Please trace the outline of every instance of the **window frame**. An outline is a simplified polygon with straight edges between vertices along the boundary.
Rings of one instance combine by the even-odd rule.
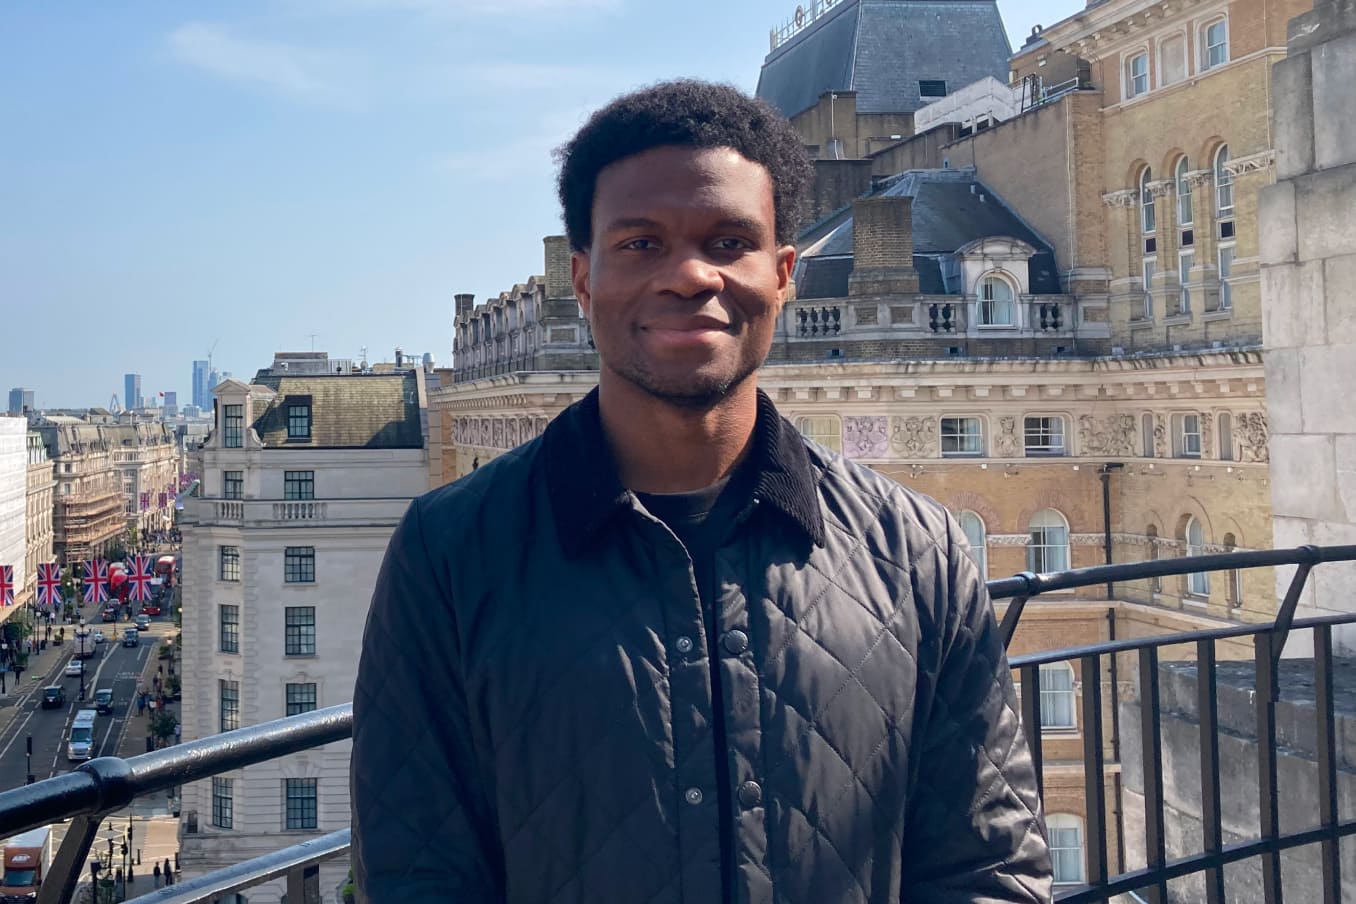
[[[243,448],[244,430],[244,404],[223,404],[222,412],[223,447],[231,449]]]
[[[977,308],[976,325],[981,328],[1011,329],[1018,326],[1017,311],[1017,287],[999,270],[992,270],[981,276],[976,287],[976,300]],[[995,297],[990,290],[995,285],[1001,285],[1008,296],[1005,300]],[[1006,320],[995,319],[995,313],[1005,308],[1008,316]]]
[[[286,546],[284,552],[284,583],[289,584],[316,584],[316,551],[314,546]]]
[[[235,545],[220,544],[218,548],[218,581],[237,583],[241,582],[241,562],[240,547]]]
[[[284,470],[283,500],[292,501],[307,501],[315,499],[315,470]]]
[[[287,398],[284,403],[287,428],[287,441],[291,442],[306,441],[312,440],[313,414],[312,400],[310,396],[293,396]]]
[[[1051,573],[1069,570],[1071,559],[1070,533],[1068,519],[1058,509],[1048,508],[1036,512],[1028,522],[1027,529],[1028,540],[1027,551],[1027,560],[1028,570],[1037,573]],[[1062,542],[1053,544],[1047,534],[1052,531],[1062,531]],[[1038,523],[1043,520],[1051,520],[1042,516],[1054,516],[1058,524]]]
[[[1178,315],[1189,315],[1191,312],[1190,291],[1189,287],[1190,271],[1194,266],[1195,251],[1183,249],[1178,252],[1178,268],[1179,288]]]
[[[808,414],[798,416],[796,420],[797,429],[802,435],[824,447],[842,453],[842,422],[840,416],[832,414]],[[831,420],[834,424],[834,430],[830,432],[813,432],[807,428],[817,421],[826,423]]]
[[[1143,301],[1142,320],[1150,322],[1154,320],[1153,296],[1151,290],[1152,281],[1156,270],[1156,255],[1144,257],[1141,262],[1141,280],[1143,292]]]
[[[240,606],[235,604],[218,604],[218,652],[229,653],[239,653],[240,613]]]
[[[1178,159],[1174,169],[1177,200],[1176,208],[1179,227],[1185,227],[1194,225],[1194,212],[1192,208],[1193,195],[1188,176],[1190,163],[1187,155],[1183,154]]]
[[[1230,61],[1230,48],[1228,20],[1228,15],[1222,15],[1208,21],[1201,25],[1198,34],[1201,54],[1199,63],[1201,72],[1207,72],[1223,66]],[[1210,40],[1210,31],[1217,26],[1222,27],[1222,40],[1216,44],[1212,44]],[[1212,59],[1214,52],[1217,48],[1221,49],[1220,59],[1216,60]]]
[[[1233,193],[1233,178],[1225,168],[1230,159],[1228,143],[1223,143],[1217,148],[1212,156],[1212,166],[1215,183],[1215,212],[1217,220],[1232,220],[1235,212],[1235,203]]]
[[[1180,29],[1158,36],[1155,41],[1157,56],[1157,70],[1159,87],[1165,87],[1178,84],[1190,78],[1190,53],[1185,29]],[[1167,62],[1169,54],[1180,53],[1181,77],[1170,81],[1168,75],[1170,68]],[[1180,46],[1175,48],[1170,44],[1175,39],[1180,39]]]
[[[1219,286],[1218,306],[1217,311],[1232,311],[1232,287],[1230,281],[1236,246],[1232,241],[1220,243],[1217,248],[1217,271]]]
[[[284,716],[292,716],[314,711],[318,708],[318,684],[314,682],[286,682],[284,689]]]
[[[286,606],[284,610],[284,655],[289,658],[312,657],[316,655],[317,641],[317,622],[315,606]],[[308,614],[309,618],[303,618]]]
[[[1188,517],[1184,533],[1186,548],[1187,557],[1204,555],[1205,537],[1203,525],[1197,517],[1193,515]],[[1210,572],[1192,572],[1187,575],[1187,592],[1191,597],[1208,598],[1210,594]]]
[[[983,457],[985,453],[985,439],[983,419],[977,416],[967,415],[944,415],[939,417],[939,444],[942,458],[968,458]],[[953,426],[972,421],[976,428],[973,433],[952,431],[947,432],[948,422],[952,422]],[[975,448],[971,449],[963,448],[967,439],[975,439]],[[947,446],[949,439],[958,447],[949,451]]]
[[[947,84],[947,80],[943,79],[918,79],[919,98],[943,98],[948,96]],[[924,92],[924,86],[934,87],[941,86],[941,94]]]
[[[1201,428],[1200,412],[1182,412],[1174,415],[1174,436],[1176,457],[1182,459],[1189,459],[1194,460],[1202,458],[1203,438]]]
[[[1077,713],[1077,680],[1072,667],[1067,661],[1041,664],[1038,671],[1038,692],[1040,696],[1041,731],[1069,732],[1078,730]],[[1057,675],[1063,678],[1067,676],[1067,687],[1047,687],[1047,676],[1052,677]],[[1067,720],[1054,721],[1052,715],[1058,709],[1067,713]]]
[[[1231,412],[1225,411],[1217,414],[1216,419],[1217,440],[1216,445],[1217,455],[1220,461],[1235,461],[1232,418]]]
[[[1140,422],[1142,453],[1142,457],[1151,459],[1156,457],[1155,425],[1153,413],[1144,412],[1140,418]]]
[[[1024,457],[1031,458],[1064,457],[1069,456],[1067,419],[1063,415],[1055,414],[1029,414],[1023,416],[1023,447]],[[1032,421],[1056,422],[1059,426],[1057,431],[1039,427],[1033,430]],[[1046,442],[1033,445],[1030,438],[1034,435],[1038,438],[1044,438]],[[1057,437],[1057,445],[1049,441]]]
[[[244,498],[244,470],[225,470],[223,474],[223,500],[240,500]]]
[[[212,810],[211,817],[211,825],[216,828],[229,830],[233,829],[233,785],[234,779],[213,775],[211,785]]]
[[[1085,881],[1086,869],[1085,834],[1082,819],[1073,814],[1061,813],[1052,813],[1046,815],[1046,827],[1050,836],[1049,843],[1055,885],[1082,885]],[[1077,864],[1078,872],[1076,876],[1061,875],[1060,866],[1067,860],[1059,855],[1067,852],[1075,852],[1070,862]],[[1065,844],[1069,837],[1065,835],[1056,835],[1056,832],[1062,833],[1073,832],[1077,842],[1076,847],[1070,847]]]
[[[318,778],[284,778],[283,783],[283,796],[284,800],[283,825],[285,831],[294,831],[313,830],[318,828]],[[294,801],[297,805],[294,809]]]
[[[1155,200],[1149,186],[1152,181],[1152,167],[1145,165],[1141,171],[1138,184],[1140,198],[1139,213],[1141,235],[1146,236],[1155,235],[1157,225]]]
[[[240,727],[240,682],[235,680],[219,679],[218,684],[219,718],[219,732],[225,732],[235,730]]]
[[[1148,94],[1152,87],[1150,77],[1149,52],[1147,47],[1141,47],[1126,53],[1123,71],[1124,87],[1123,94],[1126,101]],[[1143,60],[1143,72],[1139,74],[1135,73],[1136,62]],[[1142,79],[1142,88],[1138,83]]]
[[[963,510],[957,514],[957,521],[970,546],[973,557],[982,580],[987,578],[987,529],[983,518],[977,513],[971,510]]]

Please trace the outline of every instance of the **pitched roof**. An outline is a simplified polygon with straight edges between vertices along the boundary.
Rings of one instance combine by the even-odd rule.
[[[855,91],[858,113],[912,112],[934,99],[920,97],[920,80],[944,80],[951,91],[990,75],[1006,84],[1011,50],[995,0],[841,0],[765,57],[756,93],[790,118],[812,107],[825,91]]]
[[[253,383],[268,387],[276,394],[252,424],[265,446],[276,448],[422,448],[424,444],[421,427],[416,373],[408,371],[398,374],[362,374],[287,376],[260,373]],[[288,406],[307,399],[311,408],[309,437],[305,439],[288,439]]]

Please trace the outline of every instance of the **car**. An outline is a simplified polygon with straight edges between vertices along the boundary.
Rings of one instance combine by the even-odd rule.
[[[41,708],[45,709],[54,708],[61,708],[65,706],[66,702],[66,695],[65,688],[60,685],[50,685],[42,689],[41,704]]]
[[[135,627],[129,627],[123,630],[122,641],[122,647],[135,647],[139,646],[139,630]]]
[[[101,615],[102,622],[116,622],[118,617],[118,611],[116,606],[110,606],[103,609]]]
[[[77,658],[71,660],[66,666],[64,672],[65,676],[70,677],[78,677],[82,675],[84,670],[84,664],[83,660]]]
[[[149,616],[143,613],[137,615],[134,621],[137,628],[142,631],[149,630],[151,624]]]
[[[106,640],[104,632],[100,629],[95,629],[93,632],[93,642],[96,644],[104,644]]]
[[[113,692],[112,688],[101,688],[96,691],[94,698],[96,711],[99,714],[111,714],[113,707]]]
[[[141,613],[151,616],[158,616],[162,614],[162,610],[158,603],[153,601],[143,604],[141,608]]]

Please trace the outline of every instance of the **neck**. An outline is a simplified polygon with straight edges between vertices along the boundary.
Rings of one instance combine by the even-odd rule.
[[[706,488],[732,472],[750,446],[757,418],[756,381],[751,376],[710,409],[689,409],[659,400],[625,381],[600,379],[599,396],[601,422],[619,471],[621,484],[632,491],[647,493],[678,493]]]

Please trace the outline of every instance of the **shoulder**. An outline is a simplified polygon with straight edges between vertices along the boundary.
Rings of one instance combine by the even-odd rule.
[[[826,502],[831,499],[842,502],[845,511],[876,520],[896,523],[914,533],[944,542],[949,532],[951,517],[946,508],[931,497],[903,485],[873,469],[855,462],[836,452],[807,439],[806,444],[812,466],[821,475],[818,483],[820,495]]]
[[[495,458],[457,480],[424,494],[413,501],[407,519],[417,520],[419,529],[432,546],[441,546],[478,533],[503,520],[505,513],[522,511],[540,474],[542,437],[538,437]]]

